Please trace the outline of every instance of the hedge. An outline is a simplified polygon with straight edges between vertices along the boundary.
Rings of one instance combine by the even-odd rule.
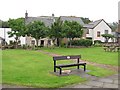
[[[80,39],[82,40],[72,40],[71,43],[72,46],[86,46],[87,47],[92,45],[92,40],[84,39]],[[70,46],[70,42],[69,40],[69,44]]]

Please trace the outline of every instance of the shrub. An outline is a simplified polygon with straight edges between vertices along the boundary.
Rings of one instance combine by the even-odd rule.
[[[100,40],[96,40],[95,39],[94,44],[98,43],[96,44],[101,44],[102,42]]]
[[[94,42],[94,46],[98,47],[102,46],[102,42],[99,40],[95,40]]]
[[[86,46],[87,47],[92,45],[92,40],[84,39],[80,39],[82,40],[72,40],[71,43],[72,46]],[[69,44],[70,46],[70,41]]]
[[[66,44],[65,43],[61,43],[61,45],[60,46],[65,48],[66,46]]]
[[[27,45],[23,44],[25,45],[22,45],[23,50],[24,49],[27,49]]]

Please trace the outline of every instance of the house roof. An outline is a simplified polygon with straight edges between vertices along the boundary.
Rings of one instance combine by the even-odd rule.
[[[84,25],[84,23],[80,17],[70,16],[60,16],[60,19],[63,21],[75,21],[82,25]]]
[[[84,28],[93,29],[102,21],[103,21],[107,24],[109,28],[111,28],[109,24],[104,21],[106,20],[103,19],[99,19],[101,20],[97,20],[88,24],[86,24],[83,26]]]
[[[25,20],[26,24],[27,24],[34,21],[40,21],[44,22],[46,26],[51,26],[54,22],[54,20],[58,19],[58,17],[46,16],[40,16],[38,17],[27,17]],[[65,20],[70,21],[75,21],[81,24],[82,25],[84,25],[84,23],[80,17],[68,16],[60,16],[60,19],[63,21],[67,21]]]
[[[101,20],[97,20],[88,24],[85,24],[84,27],[87,28],[92,29],[96,27],[103,19],[99,19]]]
[[[54,21],[52,17],[48,16],[50,17],[46,16],[41,16],[37,17],[27,17],[25,20],[26,24],[27,24],[34,21],[39,21],[44,22],[46,26],[51,26],[51,25]]]

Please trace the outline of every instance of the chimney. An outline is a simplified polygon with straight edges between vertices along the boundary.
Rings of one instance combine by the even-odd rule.
[[[54,14],[52,14],[52,17],[54,23],[55,21]]]
[[[54,14],[52,14],[52,17],[54,17]]]
[[[26,20],[28,18],[28,14],[26,9],[25,18]]]

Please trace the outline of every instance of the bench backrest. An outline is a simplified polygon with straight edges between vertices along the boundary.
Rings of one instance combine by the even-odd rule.
[[[69,55],[71,56],[67,55],[69,56],[57,56],[53,57],[53,58],[54,61],[59,60],[63,60],[76,59],[80,59],[81,57],[81,55]]]

